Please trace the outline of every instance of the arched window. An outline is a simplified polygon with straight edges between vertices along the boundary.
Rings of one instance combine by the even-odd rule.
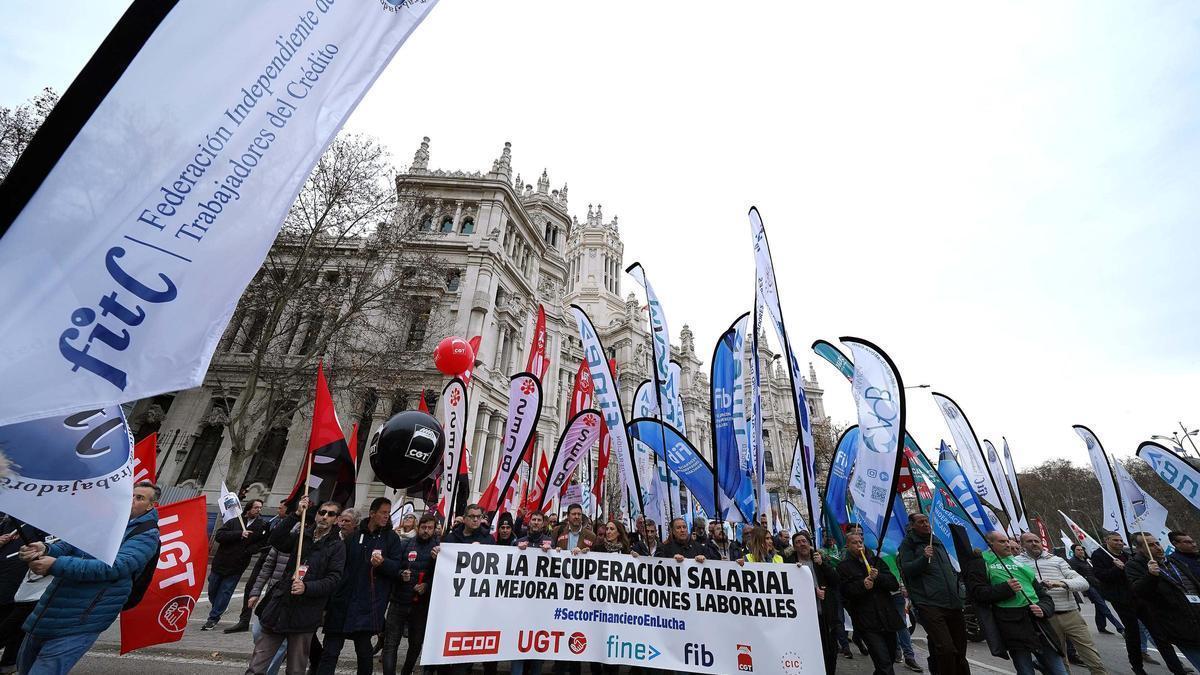
[[[559,228],[555,227],[552,229],[551,245],[557,246],[557,241],[559,232]]]
[[[426,215],[422,217],[420,228],[421,231],[426,231],[428,232],[433,231],[433,219],[431,215]]]
[[[774,472],[774,465],[773,454],[769,451],[764,453],[764,467],[766,472]]]
[[[440,232],[445,233],[449,233],[453,232],[453,218],[450,216],[445,216],[441,223]]]
[[[551,230],[552,226],[550,222],[545,223],[544,240],[547,243],[549,243],[551,238]]]
[[[475,224],[472,218],[469,217],[463,220],[459,231],[463,234],[472,234],[475,229]]]

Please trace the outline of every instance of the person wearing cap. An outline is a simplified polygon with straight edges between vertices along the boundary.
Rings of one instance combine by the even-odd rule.
[[[498,515],[495,536],[496,544],[504,546],[515,546],[518,539],[514,529],[514,520],[512,514],[505,512]]]

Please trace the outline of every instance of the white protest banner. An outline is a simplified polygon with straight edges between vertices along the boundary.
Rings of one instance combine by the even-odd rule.
[[[219,503],[220,512],[221,512],[222,523],[226,523],[241,516],[242,510],[240,500],[237,495],[229,491],[225,483],[222,481]]]
[[[1137,456],[1147,462],[1161,478],[1188,500],[1195,508],[1200,509],[1200,471],[1181,456],[1166,447],[1152,441],[1147,441],[1140,444],[1137,450]]]
[[[956,446],[959,464],[979,499],[994,510],[1004,508],[999,493],[984,457],[982,449],[972,426],[959,405],[952,399],[941,393],[933,392],[932,397],[939,407]]]
[[[853,496],[856,521],[864,523],[872,532],[883,532],[894,502],[892,498],[900,469],[906,417],[904,389],[901,378],[892,360],[874,344],[858,338],[842,337],[841,341],[849,347],[855,368],[852,384],[859,422],[859,449],[851,476],[850,491]]]
[[[66,93],[0,188],[0,353],[0,382],[18,395],[0,397],[0,424],[101,407],[201,385],[213,353],[242,292],[259,269],[296,194],[323,151],[391,58],[435,5],[435,0],[247,2],[134,2]]]
[[[1108,457],[1098,438],[1088,427],[1074,424],[1073,428],[1085,443],[1093,469],[1101,488],[1102,504],[1102,518],[1101,527],[1108,532],[1125,533],[1122,506],[1118,496],[1115,477]]]
[[[824,672],[813,579],[807,568],[790,565],[682,561],[593,552],[582,555],[498,546],[442,544],[434,576],[422,664],[443,664],[534,659],[616,664],[703,673],[753,672],[792,675]]]
[[[128,522],[133,490],[133,445],[121,407],[85,411],[62,417],[47,418],[0,427],[0,445],[11,464],[10,473],[0,478],[0,511],[67,541],[101,561],[113,564]]]

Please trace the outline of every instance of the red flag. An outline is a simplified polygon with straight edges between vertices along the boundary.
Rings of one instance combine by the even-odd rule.
[[[1038,530],[1038,534],[1042,542],[1043,548],[1048,551],[1053,551],[1046,529],[1040,518],[1035,518]]]
[[[531,342],[531,346],[528,357],[526,371],[538,375],[541,379],[548,370],[549,363],[545,353],[547,337],[544,307],[539,303],[537,318]]]
[[[136,443],[134,450],[134,483],[144,480],[156,482],[157,432],[154,432]]]
[[[581,360],[574,381],[571,398],[569,402],[567,420],[573,419],[579,413],[592,406],[594,394],[594,385],[591,378],[590,370],[586,361]]]
[[[485,512],[495,511],[498,507],[497,503],[499,490],[495,482],[498,475],[494,475],[488,486],[479,498],[478,503]]]
[[[896,484],[896,492],[901,493],[906,492],[914,487],[914,483],[907,455],[902,455],[900,471]]]
[[[469,345],[476,356],[475,360],[478,362],[478,352],[480,347],[482,336],[476,336],[468,340]],[[470,368],[459,375],[459,377],[463,380],[464,386],[470,386],[471,380],[475,364],[473,363]]]
[[[418,410],[424,413],[429,414],[430,412],[426,402],[425,394],[426,392],[422,390],[419,400]]]
[[[308,492],[315,506],[324,501],[335,501],[344,506],[353,505],[356,465],[354,452],[348,447],[334,407],[323,370],[323,365],[319,364],[316,385],[312,426],[305,463],[312,462],[308,485]],[[302,466],[293,489],[285,501],[292,505],[300,497],[306,467]]]
[[[352,431],[347,444],[349,453],[352,461],[357,468],[358,464],[358,424],[356,421],[352,426]]]
[[[161,546],[155,572],[142,600],[133,608],[121,613],[121,655],[147,646],[179,641],[183,636],[190,615],[198,600],[206,578],[208,555],[207,523],[205,497],[201,496],[158,507]]]
[[[549,466],[547,458],[544,454],[539,454],[540,459],[538,466],[536,477],[531,481],[531,486],[528,492],[525,506],[527,511],[532,511],[537,509],[538,505],[541,500],[541,496],[549,476]]]

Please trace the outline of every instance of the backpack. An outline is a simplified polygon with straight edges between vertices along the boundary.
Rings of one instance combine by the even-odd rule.
[[[154,553],[133,579],[130,594],[122,607],[122,611],[131,609],[140,603],[153,578],[161,549],[161,539],[157,545]],[[158,528],[156,522],[147,521],[137,524],[123,540],[123,543],[147,531]]]

